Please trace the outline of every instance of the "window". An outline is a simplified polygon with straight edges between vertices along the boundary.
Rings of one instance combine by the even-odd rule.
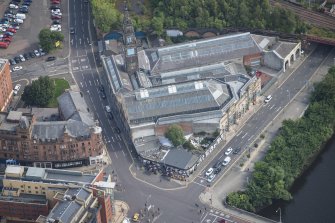
[[[32,187],[28,186],[28,190],[29,189]]]
[[[35,189],[38,189],[38,187],[35,187]]]

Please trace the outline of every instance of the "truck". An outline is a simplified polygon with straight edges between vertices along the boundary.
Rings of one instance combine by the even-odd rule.
[[[16,18],[19,19],[23,20],[26,19],[26,15],[24,14],[22,14],[18,13],[17,15],[16,13]]]

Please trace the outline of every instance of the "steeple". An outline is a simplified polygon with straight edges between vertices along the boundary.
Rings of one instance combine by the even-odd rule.
[[[127,1],[125,1],[124,4],[124,9],[123,30],[123,40],[124,44],[125,64],[125,69],[128,74],[128,75],[132,76],[138,69],[138,68],[137,45],[136,40],[134,29],[132,22],[129,15],[129,11],[127,5]]]

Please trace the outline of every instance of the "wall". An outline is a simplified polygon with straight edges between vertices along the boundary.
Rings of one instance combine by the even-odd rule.
[[[49,212],[48,203],[43,204],[27,203],[20,202],[8,201],[0,200],[0,210],[1,216],[15,217],[25,219],[35,220],[41,215],[47,216]]]
[[[263,56],[263,65],[267,66],[268,67],[277,70],[281,70],[283,67],[283,60],[278,57],[275,53],[271,52],[265,52]]]
[[[3,66],[3,68],[4,69],[0,70],[0,111],[4,111],[6,106],[8,105],[10,101],[13,94],[13,87],[10,72],[10,68],[8,60]]]

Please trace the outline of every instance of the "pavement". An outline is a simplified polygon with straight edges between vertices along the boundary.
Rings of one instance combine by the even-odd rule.
[[[123,201],[119,200],[114,200],[113,203],[113,208],[114,208],[113,212],[113,216],[112,223],[119,223],[123,222],[123,221],[127,216],[129,209],[129,207],[127,203]]]
[[[309,79],[306,83],[303,88],[290,98],[290,102],[277,116],[277,117],[270,122],[268,124],[262,133],[264,135],[264,139],[258,138],[258,148],[252,150],[250,159],[247,160],[242,167],[238,165],[232,168],[217,184],[201,193],[200,198],[202,202],[215,209],[228,212],[232,214],[236,214],[243,218],[247,219],[252,222],[268,222],[272,220],[266,219],[256,215],[239,210],[226,207],[223,203],[223,199],[228,194],[234,191],[243,190],[247,184],[251,176],[255,163],[263,159],[270,144],[278,132],[278,130],[281,126],[284,119],[296,119],[302,116],[309,103],[309,96],[313,89],[313,84],[320,81],[327,72],[328,68],[333,64],[333,58],[335,55],[335,50],[333,49],[331,54],[328,57]],[[297,68],[302,64],[303,60],[301,60],[293,65],[289,70],[282,75],[282,78],[286,78]],[[268,92],[274,92],[281,84],[284,79],[282,79],[268,90]]]

